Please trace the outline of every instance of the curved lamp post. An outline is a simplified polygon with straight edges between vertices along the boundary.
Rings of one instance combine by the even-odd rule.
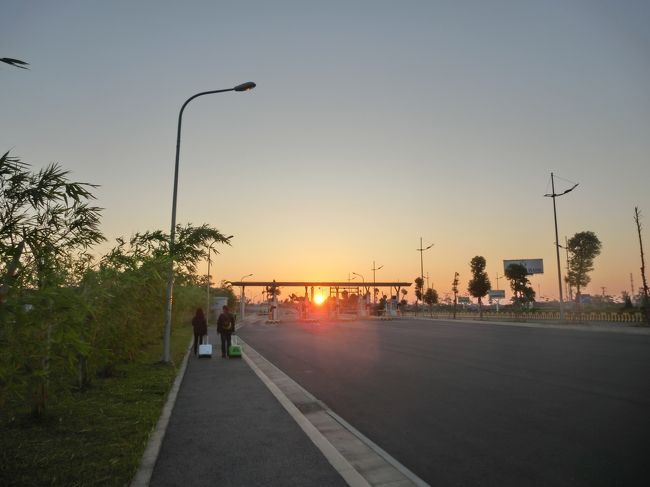
[[[240,321],[244,319],[245,315],[244,316],[245,310],[245,290],[244,292],[245,287],[243,284],[241,289],[240,308]],[[242,282],[245,278],[253,276],[252,272],[251,274],[246,275],[241,277],[240,282]]]
[[[352,272],[352,274],[361,278],[362,280],[362,287],[364,288],[364,292],[366,289],[364,276],[358,273],[354,272]]]
[[[371,269],[373,272],[373,293],[372,291],[373,297],[373,304],[376,304],[376,296],[375,289],[376,285],[375,272],[383,268],[383,265],[376,267],[375,262],[374,260],[373,262],[373,268]]]
[[[422,292],[422,298],[424,295],[424,284],[423,263],[423,252],[431,248],[436,244],[431,244],[425,248],[423,247],[422,238],[421,236],[420,239],[420,248],[416,249],[416,251],[420,252],[421,256],[421,278],[423,291]]]
[[[167,285],[165,321],[163,339],[163,351],[162,362],[167,363],[171,362],[171,351],[170,347],[171,335],[172,307],[174,277],[173,272],[175,235],[176,217],[179,161],[182,119],[183,113],[189,102],[196,98],[204,95],[220,93],[232,91],[240,92],[249,91],[257,85],[253,82],[246,82],[232,88],[202,92],[194,95],[185,101],[180,110],[178,119],[177,136],[173,190],[170,241],[170,267]]]
[[[579,185],[576,183],[570,188],[561,193],[555,193],[554,178],[554,174],[551,172],[551,181],[552,193],[543,195],[546,197],[550,197],[553,201],[553,207],[555,230],[555,240],[557,263],[558,282],[559,290],[559,305],[560,321],[564,321],[563,297],[562,286],[562,277],[560,263],[560,255],[559,248],[560,248],[558,236],[557,216],[556,207],[556,198],[564,195],[574,190]]]

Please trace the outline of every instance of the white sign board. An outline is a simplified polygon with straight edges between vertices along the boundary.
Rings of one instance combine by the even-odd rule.
[[[491,299],[505,299],[505,290],[491,290],[487,293]]]
[[[515,260],[504,260],[504,273],[510,265],[514,264],[518,264],[524,266],[527,270],[529,274],[543,274],[543,259],[519,259]]]

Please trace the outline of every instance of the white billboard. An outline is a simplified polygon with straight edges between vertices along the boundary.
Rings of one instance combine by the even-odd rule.
[[[517,259],[515,260],[504,260],[504,272],[510,265],[514,264],[518,264],[524,266],[527,270],[529,274],[543,274],[543,259]]]
[[[505,290],[491,290],[487,293],[491,299],[505,299]]]

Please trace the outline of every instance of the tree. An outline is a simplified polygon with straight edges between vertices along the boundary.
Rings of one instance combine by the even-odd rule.
[[[456,318],[457,306],[457,297],[459,289],[458,290],[459,280],[459,273],[455,271],[454,281],[453,279],[452,286],[452,291],[454,295],[453,304],[453,316],[454,320]]]
[[[588,285],[591,280],[588,273],[592,271],[594,267],[593,263],[596,256],[600,255],[602,243],[592,231],[583,231],[575,234],[572,238],[568,240],[567,246],[569,251],[569,260],[568,281],[576,290],[576,302],[579,302],[581,289]]]
[[[28,165],[6,153],[0,157],[0,304],[1,344],[4,348],[0,365],[0,397],[4,387],[14,381],[23,381],[33,397],[33,412],[38,415],[44,412],[47,392],[52,375],[53,349],[60,350],[67,360],[73,357],[80,342],[75,325],[84,318],[85,306],[75,288],[91,260],[86,250],[105,239],[98,228],[101,209],[88,204],[94,197],[91,192],[95,185],[69,181],[69,173],[56,164],[51,164],[37,172],[32,172]],[[17,374],[21,370],[28,370],[26,374]]]
[[[57,164],[52,164],[36,173],[29,171],[29,165],[9,156],[8,151],[0,159],[0,270],[2,277],[0,286],[0,303],[14,285],[29,286],[40,288],[57,276],[58,281],[65,277],[60,271],[64,270],[71,256],[82,254],[91,246],[105,239],[99,230],[100,208],[91,206],[87,202],[95,198],[90,191],[98,186],[90,184],[69,181],[69,172],[64,170]]]
[[[468,282],[468,291],[473,297],[478,298],[480,316],[482,317],[482,299],[488,292],[491,288],[491,284],[487,273],[485,272],[486,262],[485,258],[481,256],[475,256],[470,263],[471,270],[473,278]]]
[[[633,308],[633,304],[630,296],[628,292],[626,291],[621,291],[621,301],[622,299],[624,305],[624,309],[629,309]]]
[[[420,301],[423,299],[423,295],[424,281],[421,277],[417,277],[414,281],[415,285],[415,292],[416,300]]]
[[[510,282],[511,289],[513,292],[513,296],[512,300],[514,304],[522,306],[530,302],[534,301],[535,296],[535,292],[530,285],[530,282],[527,277],[528,271],[525,266],[518,264],[510,264],[505,270],[505,276]]]
[[[643,296],[641,308],[645,313],[647,323],[650,325],[650,300],[648,287],[645,272],[645,267],[644,252],[641,233],[642,227],[640,220],[641,216],[640,212],[636,206],[635,208],[635,214],[634,218],[637,228],[640,250],[641,267],[640,269],[642,278],[643,286],[642,290]]]
[[[431,288],[428,288],[424,295],[424,302],[428,304],[430,308],[430,312],[432,309],[432,305],[438,303],[439,298],[438,293],[435,289]]]
[[[274,298],[274,297],[278,296],[282,293],[280,289],[276,284],[274,279],[271,285],[272,286],[267,286],[266,285],[265,290],[267,297],[267,301],[271,302]]]

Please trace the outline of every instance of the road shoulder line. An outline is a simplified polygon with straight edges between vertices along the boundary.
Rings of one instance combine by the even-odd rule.
[[[350,486],[357,487],[365,487],[370,485],[339,452],[298,409],[287,397],[276,384],[272,382],[248,355],[251,349],[249,345],[245,343],[246,351],[243,355],[244,359],[251,368],[311,440],[315,445],[323,454],[330,463]]]
[[[312,429],[336,452],[336,458],[344,460],[347,466],[363,479],[363,485],[384,486],[393,485],[398,486],[427,486],[425,482],[339,416],[328,408],[323,402],[319,400],[247,344],[244,349],[244,358],[251,367],[273,393],[277,390],[282,395],[278,399],[308,435]],[[330,462],[338,469],[323,449],[321,449]],[[308,424],[308,431],[302,426]],[[319,444],[315,442],[316,446],[320,448]],[[289,404],[289,409],[284,402]]]

